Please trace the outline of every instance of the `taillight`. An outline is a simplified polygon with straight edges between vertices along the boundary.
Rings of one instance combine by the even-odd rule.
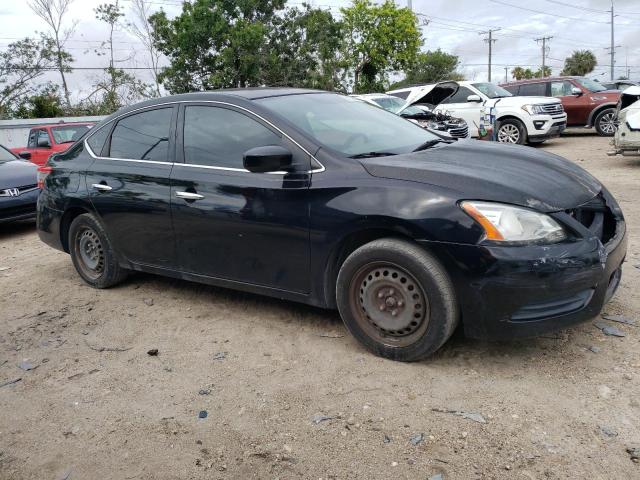
[[[53,168],[49,166],[40,166],[37,170],[37,184],[38,188],[43,189],[45,180],[48,175],[48,174],[52,172]]]

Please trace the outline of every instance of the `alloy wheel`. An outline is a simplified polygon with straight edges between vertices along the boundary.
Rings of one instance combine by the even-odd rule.
[[[509,123],[501,126],[498,131],[498,141],[504,143],[510,143],[517,144],[520,139],[520,132],[516,125]]]
[[[610,112],[601,116],[599,120],[599,124],[600,130],[604,133],[608,135],[614,135],[616,128],[615,120],[615,116],[614,112]]]
[[[422,288],[412,275],[399,266],[384,262],[365,264],[354,276],[350,285],[350,307],[360,328],[375,340],[388,346],[401,347],[409,346],[424,335],[428,325],[430,313],[427,297]]]

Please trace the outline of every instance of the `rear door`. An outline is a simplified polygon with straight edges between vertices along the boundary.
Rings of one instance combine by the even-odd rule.
[[[309,292],[309,208],[310,158],[304,151],[271,125],[246,110],[226,105],[208,103],[200,104],[181,105],[180,122],[184,127],[178,129],[178,151],[185,163],[176,163],[172,173],[171,199],[173,224],[182,269],[187,272],[296,292]],[[250,173],[243,168],[243,155],[248,149],[268,145],[281,145],[292,151],[295,167],[293,172],[285,174]]]
[[[132,263],[170,268],[175,262],[175,248],[170,216],[170,175],[173,164],[175,148],[175,125],[178,110],[177,106],[157,106],[129,114],[115,122],[100,152],[92,152],[96,159],[87,172],[86,181],[92,203],[106,229],[108,236],[117,252]],[[92,145],[91,138],[87,142]]]
[[[436,107],[436,110],[448,112],[455,117],[463,118],[468,124],[470,136],[475,137],[479,136],[478,129],[479,123],[481,116],[482,104],[477,102],[468,102],[467,99],[470,95],[479,95],[465,86],[460,86],[457,92],[452,96]]]

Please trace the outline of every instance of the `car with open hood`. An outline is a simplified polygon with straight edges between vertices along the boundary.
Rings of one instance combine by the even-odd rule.
[[[622,92],[616,111],[616,117],[617,127],[613,141],[614,149],[607,154],[612,155],[640,155],[640,86],[630,86]]]
[[[460,139],[469,138],[469,129],[466,121],[460,118],[453,117],[445,112],[435,112],[431,109],[425,106],[418,106],[412,105],[395,96],[379,93],[373,93],[369,94],[360,94],[351,96],[396,114],[425,128],[440,134],[445,134],[453,138]]]
[[[0,144],[0,223],[4,223],[35,218],[36,214],[36,206],[39,190],[37,183],[37,167],[32,163],[17,157],[8,149]]]
[[[252,88],[185,94],[149,100],[117,111],[68,150],[52,157],[40,170],[44,187],[38,202],[38,233],[43,242],[68,253],[80,277],[90,286],[104,289],[120,282],[132,271],[142,271],[256,293],[330,309],[338,309],[347,328],[368,350],[391,359],[409,361],[425,358],[441,348],[460,323],[469,337],[503,339],[541,334],[593,318],[616,292],[626,251],[626,228],[622,211],[609,191],[588,172],[559,156],[526,147],[488,142],[448,141],[389,112],[344,95],[314,90]]]
[[[425,105],[437,111],[445,111],[450,114],[464,119],[469,126],[471,137],[479,137],[488,122],[495,132],[495,138],[499,143],[536,144],[560,135],[566,126],[566,115],[559,100],[547,97],[517,97],[496,85],[486,82],[463,81],[459,82],[446,81],[435,84],[415,86],[391,91],[386,93],[405,99],[409,105]]]

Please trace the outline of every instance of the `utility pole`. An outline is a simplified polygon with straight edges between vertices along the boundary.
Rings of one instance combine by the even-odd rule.
[[[412,0],[407,0],[407,8],[410,10],[412,10]]]
[[[614,7],[613,0],[611,0],[611,33],[610,56],[610,80],[613,81],[614,79],[615,51],[614,40]]]
[[[505,73],[505,83],[509,82],[508,81],[508,68],[510,67],[504,67]]]
[[[553,38],[552,36],[546,36],[548,37],[543,37],[537,38],[534,40],[538,43],[542,42],[542,67],[541,71],[542,77],[543,79],[545,77],[546,57],[547,41]]]
[[[492,49],[493,45],[497,40],[493,38],[493,33],[501,29],[497,28],[495,29],[489,29],[488,31],[478,33],[481,35],[487,35],[488,33],[488,38],[484,38],[484,42],[488,44],[489,48],[488,55],[488,81],[491,82],[492,58]]]

